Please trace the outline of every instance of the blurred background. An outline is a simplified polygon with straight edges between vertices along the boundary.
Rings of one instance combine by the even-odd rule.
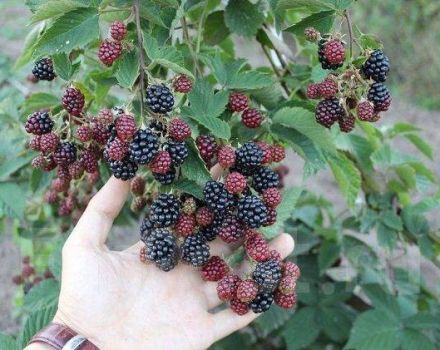
[[[389,84],[394,98],[392,109],[383,115],[379,125],[400,121],[410,122],[424,130],[422,135],[427,138],[434,150],[438,150],[440,143],[440,134],[436,131],[440,118],[440,100],[438,96],[440,89],[440,1],[426,0],[358,0],[352,7],[353,21],[360,31],[376,34],[384,43],[385,51],[392,63],[392,71]],[[0,40],[0,119],[7,115],[15,115],[14,110],[33,86],[25,80],[29,69],[14,71],[13,66],[20,54],[25,36],[30,29],[28,25],[30,13],[22,1],[12,0],[1,0],[0,5],[0,18],[2,25]],[[16,332],[18,325],[12,310],[12,303],[14,288],[10,278],[20,269],[20,253],[13,243],[12,235],[4,234],[0,236],[0,301],[0,329],[7,333]],[[314,189],[319,193],[326,193],[328,198],[337,204],[344,202],[332,178],[323,173],[314,178]],[[440,175],[440,163],[437,155],[435,155],[434,162],[437,175]],[[300,179],[295,177],[301,174],[292,172],[289,182],[298,184]],[[0,160],[6,153],[6,145],[0,146]],[[291,161],[298,165],[299,160],[291,157]],[[411,151],[411,145],[401,145]],[[8,232],[8,228],[2,228],[3,232]]]

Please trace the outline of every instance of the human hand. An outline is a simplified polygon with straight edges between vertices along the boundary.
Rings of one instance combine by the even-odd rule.
[[[62,280],[58,308],[54,322],[66,325],[78,333],[84,336],[101,349],[203,349],[209,347],[212,343],[245,326],[259,315],[250,312],[242,317],[228,309],[213,313],[209,311],[221,304],[216,292],[216,283],[203,281],[198,270],[191,266],[181,263],[170,272],[163,272],[151,264],[147,265],[139,261],[139,251],[143,243],[139,242],[123,251],[111,251],[105,244],[109,232],[116,217],[123,206],[129,191],[130,183],[117,180],[113,176],[93,198],[63,247],[62,260]],[[272,242],[271,246],[279,251],[284,259],[293,249],[293,239],[284,233]],[[228,256],[232,250],[223,242],[215,240],[210,245],[212,255]]]

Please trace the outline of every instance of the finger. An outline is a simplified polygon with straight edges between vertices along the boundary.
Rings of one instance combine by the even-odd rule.
[[[210,171],[211,175],[214,180],[218,180],[220,177],[223,171],[223,169],[218,163],[212,167]]]
[[[271,241],[269,245],[271,249],[276,249],[280,254],[283,259],[287,257],[294,249],[294,240],[290,235],[286,234],[282,234]],[[222,302],[218,297],[216,287],[218,283],[212,282],[207,282],[204,287],[209,309],[211,309],[221,304]],[[249,262],[245,261],[237,270],[238,273],[247,270],[249,266]]]
[[[138,255],[140,250],[146,244],[139,240],[139,241],[134,244],[123,251],[130,254],[134,254]]]
[[[220,238],[216,238],[215,240],[209,243],[211,256],[212,255],[217,255],[221,257],[223,257],[227,256],[231,254],[234,248],[230,245],[226,243],[222,240]]]
[[[96,195],[92,198],[69,238],[70,243],[74,242],[78,244],[90,244],[96,246],[104,244],[106,240],[113,221],[119,213],[123,206],[129,193],[130,185],[128,181],[119,180],[112,176]]]

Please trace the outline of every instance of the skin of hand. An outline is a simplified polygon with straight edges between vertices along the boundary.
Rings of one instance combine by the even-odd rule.
[[[54,322],[66,325],[78,333],[84,336],[101,349],[204,349],[209,347],[212,343],[247,325],[258,316],[251,311],[243,316],[236,315],[229,308],[214,313],[211,311],[222,303],[217,296],[215,282],[206,282],[201,279],[198,269],[181,263],[170,272],[163,272],[153,264],[142,263],[139,259],[139,252],[142,242],[137,243],[123,251],[110,251],[105,243],[113,222],[123,206],[129,192],[129,182],[121,181],[112,177],[93,198],[63,247],[62,256],[62,280],[58,308]],[[294,242],[290,235],[282,234],[271,242],[271,247],[277,249],[284,259],[293,250]],[[225,243],[215,240],[210,245],[211,254],[227,257],[232,251]],[[47,345],[37,343],[27,346],[27,350],[48,349]]]

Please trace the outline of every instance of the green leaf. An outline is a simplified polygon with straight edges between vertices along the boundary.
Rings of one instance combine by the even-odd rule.
[[[338,157],[328,157],[328,162],[342,193],[346,200],[349,207],[352,208],[354,207],[355,201],[361,188],[361,176],[359,171],[350,159],[342,153],[340,152]]]
[[[396,172],[399,177],[408,189],[414,189],[416,186],[416,172],[412,166],[407,164],[406,164],[396,167]]]
[[[189,107],[182,108],[182,114],[186,115],[199,123],[209,130],[215,136],[228,140],[232,134],[228,123],[218,118],[219,115],[223,112],[228,101],[228,95],[227,91],[219,91],[215,93],[212,85],[205,79],[202,79],[196,81],[191,92],[188,95],[188,99],[190,103]]]
[[[394,210],[390,209],[391,210],[386,210],[381,213],[381,219],[384,224],[389,227],[397,231],[402,231],[403,227],[402,221],[400,217]]]
[[[49,260],[48,265],[50,270],[59,282],[61,280],[62,258],[62,249],[67,238],[67,235],[63,235],[58,238],[55,242],[54,250],[53,250],[52,254],[49,258]]]
[[[64,52],[68,53],[74,49],[83,47],[99,36],[98,16],[97,9],[91,8],[81,8],[67,13],[56,20],[53,24],[41,37],[37,43],[35,50],[35,55],[57,53]]]
[[[25,166],[28,165],[35,155],[31,153],[32,154],[27,154],[23,156],[20,156],[16,155],[4,162],[0,166],[0,179],[5,179],[15,172],[19,170]]]
[[[396,230],[391,228],[383,223],[384,222],[380,222],[377,226],[377,235],[378,241],[380,246],[384,247],[390,250],[392,250],[396,247],[397,243],[398,235]]]
[[[338,243],[333,241],[327,240],[322,243],[319,252],[318,258],[318,262],[319,268],[322,274],[339,258],[341,251],[341,245]]]
[[[345,348],[347,349],[366,350],[393,350],[397,349],[400,343],[400,338],[402,333],[400,324],[398,320],[382,310],[372,310],[363,313],[358,316],[353,325],[348,343]]]
[[[48,0],[41,5],[40,5],[36,11],[31,18],[31,24],[47,19],[53,19],[58,17],[70,11],[83,7],[88,7],[87,2],[89,1],[69,0]]]
[[[51,94],[47,93],[38,92],[33,94],[27,98],[23,104],[21,111],[22,115],[28,115],[36,111],[43,109],[51,109],[60,104],[61,100],[57,97]]]
[[[379,49],[383,46],[382,45],[380,41],[376,36],[368,34],[368,35],[362,34],[364,35],[361,35],[359,40],[360,42],[360,46],[365,49]]]
[[[363,284],[362,288],[376,309],[380,310],[382,312],[387,313],[391,317],[397,320],[400,319],[400,309],[396,297],[390,294],[383,289],[383,287],[378,284]]]
[[[133,51],[125,52],[118,62],[118,67],[115,76],[118,81],[119,85],[125,88],[131,88],[136,80],[139,74],[139,59],[138,54],[136,50],[131,50]]]
[[[0,182],[0,208],[5,212],[7,216],[14,217],[20,219],[23,217],[25,206],[25,194],[22,190],[21,187],[14,183],[4,182]]]
[[[314,27],[322,33],[329,32],[333,25],[335,18],[335,11],[324,11],[317,13],[313,14],[303,19],[299,22],[285,29],[285,31],[292,33],[296,35],[303,35],[305,28],[310,27]]]
[[[172,184],[172,188],[192,195],[197,198],[202,200],[203,198],[203,191],[199,184],[196,182],[191,180],[185,179],[179,179]]]
[[[0,349],[7,350],[12,350],[17,348],[17,345],[15,339],[10,336],[0,333]]]
[[[228,28],[233,32],[239,35],[247,37],[251,37],[255,35],[263,23],[264,21],[264,12],[260,8],[259,4],[254,5],[247,0],[234,0],[229,2],[225,9],[225,23]]]
[[[200,186],[204,186],[205,183],[211,179],[210,173],[206,167],[205,163],[203,161],[200,157],[199,152],[197,151],[193,141],[188,146],[189,154],[187,158],[181,167],[182,174],[185,179],[191,180],[195,182]]]
[[[230,33],[228,28],[226,26],[224,20],[224,11],[215,11],[209,15],[206,19],[205,26],[203,30],[203,35],[204,43],[212,46],[216,45],[220,43],[228,37]]]
[[[438,349],[435,344],[431,341],[429,337],[420,332],[414,330],[408,329],[403,330],[402,346],[402,350],[434,350]]]
[[[440,318],[432,314],[424,313],[418,313],[414,315],[409,317],[404,320],[404,323],[406,327],[418,330],[429,329],[440,329]]]
[[[44,23],[33,27],[32,29],[27,35],[25,39],[21,54],[17,59],[14,65],[14,69],[18,69],[22,67],[30,61],[31,61],[35,47],[38,41],[39,36],[44,28]]]
[[[316,308],[312,307],[305,307],[298,310],[291,318],[286,324],[283,330],[282,334],[286,342],[288,350],[295,350],[305,348],[316,340],[320,332],[320,325],[316,321]],[[303,331],[307,328],[307,332]]]
[[[24,349],[27,345],[32,336],[51,322],[55,314],[57,309],[57,305],[53,305],[46,308],[40,309],[33,312],[28,316],[22,329],[19,337],[17,343],[22,346],[19,348]]]
[[[74,68],[67,54],[65,53],[62,53],[58,54],[52,55],[52,59],[54,64],[54,69],[57,75],[63,79],[64,80],[69,81],[71,78],[74,72]]]
[[[415,134],[407,134],[403,135],[415,146],[418,148],[417,149],[430,159],[433,159],[433,152],[431,146],[419,136]]]
[[[46,279],[34,286],[24,298],[24,303],[23,307],[29,311],[48,307],[57,303],[59,291],[60,287],[59,282],[54,279]]]
[[[343,10],[347,8],[351,5],[352,0],[279,0],[277,8],[280,9],[294,9],[298,10],[301,9],[313,12],[316,12],[328,10]]]
[[[348,337],[352,326],[353,320],[353,312],[350,312],[348,308],[341,305],[331,307],[323,307],[319,309],[321,313],[321,322],[323,331],[328,337],[334,341],[339,342],[345,341]]]
[[[272,307],[260,317],[255,320],[252,325],[255,330],[258,334],[258,336],[262,338],[267,337],[271,333],[283,326],[289,320],[292,315],[292,311],[285,310],[278,307]]]

